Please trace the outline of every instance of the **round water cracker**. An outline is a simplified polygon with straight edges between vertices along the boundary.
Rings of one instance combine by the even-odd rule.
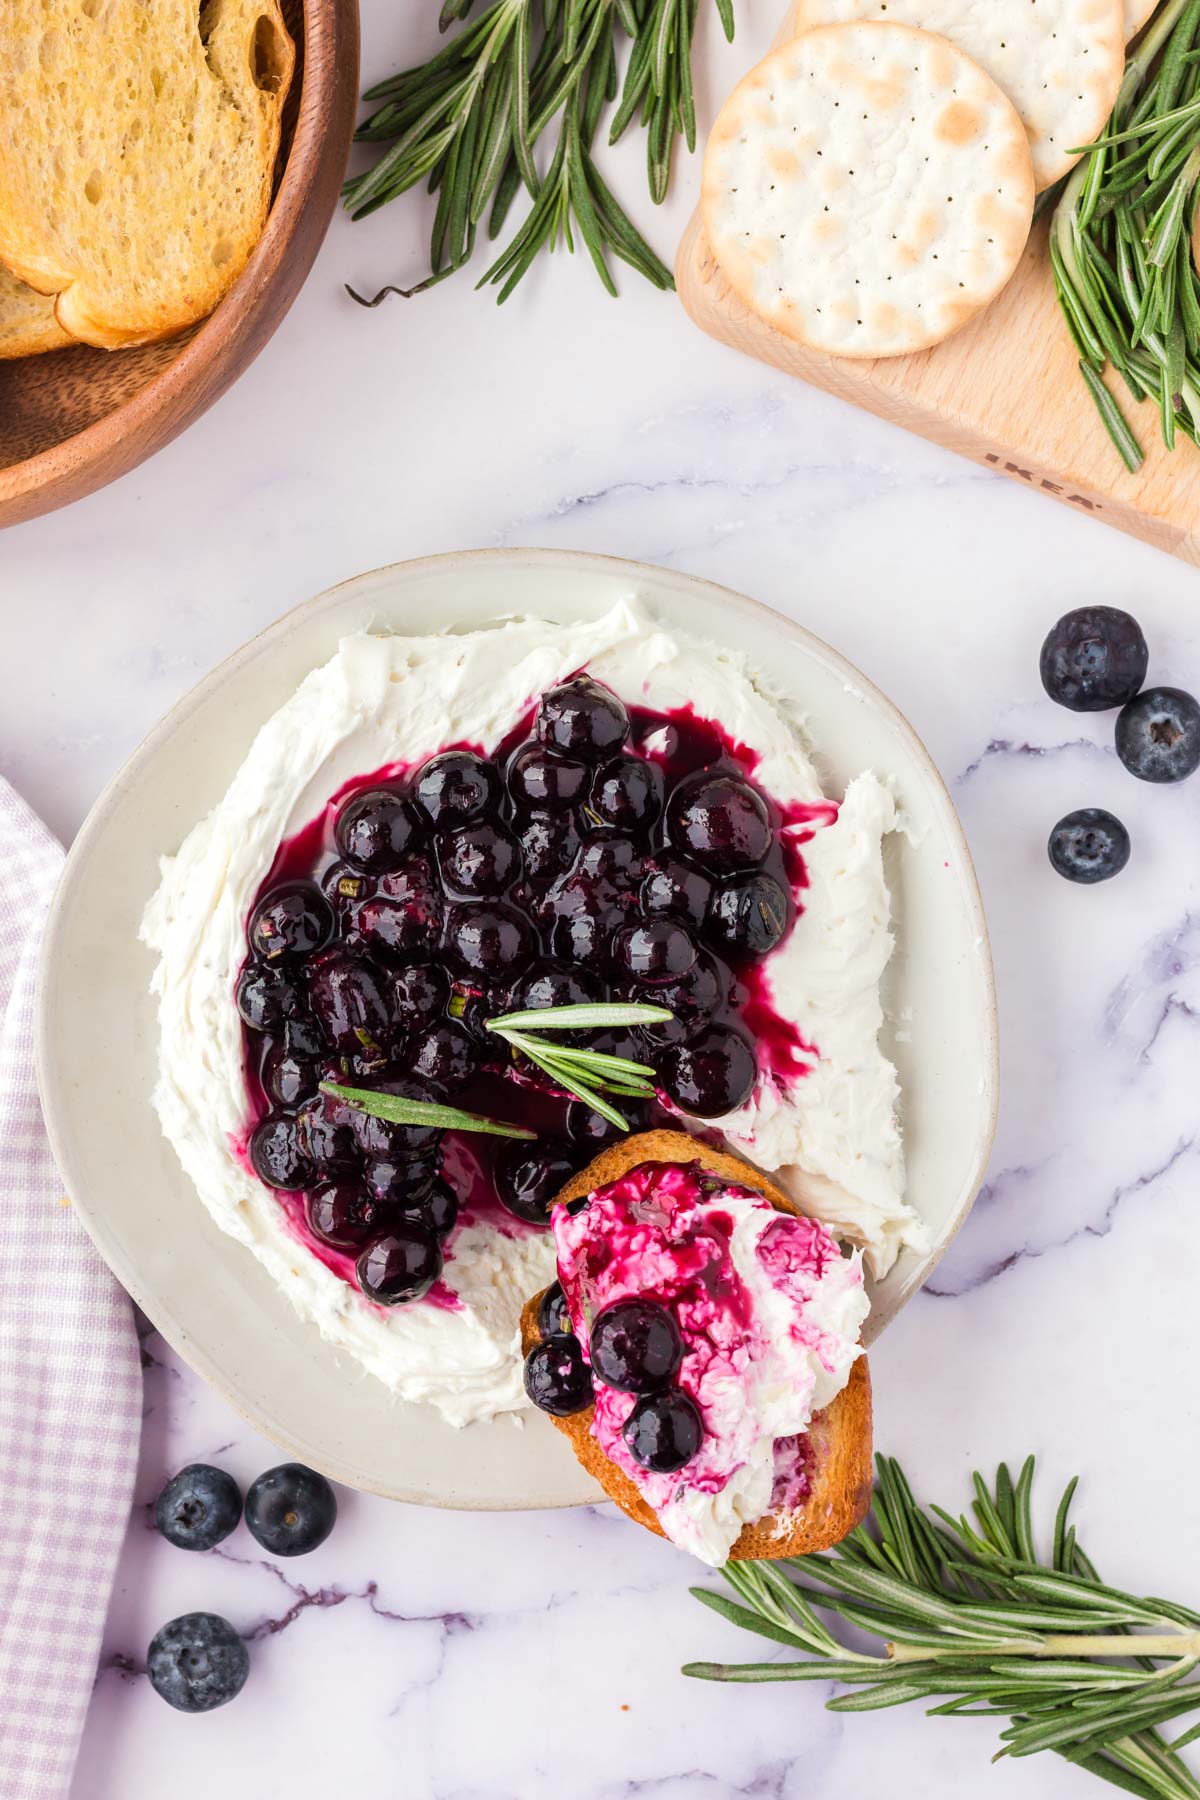
[[[1034,189],[1028,138],[1011,102],[968,56],[945,39],[895,23],[861,23],[818,28],[776,49],[734,89],[717,119],[706,150],[702,189],[704,227],[719,265],[741,299],[771,325],[798,342],[853,358],[898,355],[924,348],[957,330],[992,301],[1016,268],[1031,226]]]
[[[1124,66],[1125,0],[794,0],[792,26],[797,33],[818,26],[873,19],[905,24],[944,36],[978,62],[1012,100],[1029,134],[1037,190],[1053,185],[1078,159],[1072,152],[1099,136],[1116,99]]]

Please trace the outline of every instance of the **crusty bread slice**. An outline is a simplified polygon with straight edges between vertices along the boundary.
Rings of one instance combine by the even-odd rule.
[[[208,314],[236,278],[262,233],[270,203],[283,102],[291,79],[295,52],[275,0],[23,0],[7,0],[0,32],[0,262],[40,293],[56,296],[57,322],[72,338],[109,348],[168,337]]]
[[[0,266],[0,360],[10,360],[65,347],[74,342],[57,322],[54,299],[38,293]]]
[[[783,1516],[772,1514],[744,1527],[729,1553],[734,1560],[793,1557],[825,1549],[838,1542],[865,1517],[870,1505],[872,1486],[872,1407],[868,1364],[864,1354],[855,1360],[847,1387],[810,1423],[812,1489],[802,1505]],[[561,1189],[558,1199],[565,1202],[592,1192],[646,1162],[683,1163],[697,1161],[706,1169],[764,1194],[779,1210],[799,1214],[799,1207],[764,1175],[739,1159],[679,1132],[656,1130],[628,1137],[605,1150]],[[629,1517],[660,1536],[665,1536],[656,1516],[629,1477],[605,1456],[591,1430],[591,1407],[579,1413],[551,1420],[569,1439],[579,1461]],[[525,1355],[539,1340],[536,1316],[541,1294],[528,1301],[521,1316],[522,1351]]]

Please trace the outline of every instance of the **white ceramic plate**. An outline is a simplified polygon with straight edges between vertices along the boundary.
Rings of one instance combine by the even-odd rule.
[[[911,1196],[930,1225],[935,1247],[928,1259],[907,1256],[878,1288],[868,1330],[874,1337],[921,1284],[969,1210],[984,1172],[994,1127],[997,1087],[996,1015],[986,929],[971,861],[947,791],[920,742],[897,710],[850,665],[796,624],[728,590],[673,572],[582,554],[507,550],[429,558],[360,576],[288,614],[210,675],[158,725],[103,794],[74,843],[48,925],[38,1013],[38,1062],[46,1118],[58,1163],[79,1215],[115,1273],[169,1341],[255,1425],[289,1452],[343,1482],[411,1501],[489,1509],[579,1504],[599,1497],[560,1435],[540,1416],[453,1430],[428,1408],[402,1404],[301,1320],[252,1255],[214,1225],[162,1136],[151,1103],[158,1025],[148,988],[153,958],[136,937],[143,907],[158,882],[158,862],[221,797],[262,724],[347,633],[372,628],[414,633],[478,627],[506,614],[526,612],[565,622],[597,616],[633,587],[665,622],[736,646],[792,695],[809,720],[823,776],[834,794],[865,766],[893,774],[912,833],[888,842],[898,942],[884,993],[888,1017],[902,1024],[886,1047],[900,1070]]]

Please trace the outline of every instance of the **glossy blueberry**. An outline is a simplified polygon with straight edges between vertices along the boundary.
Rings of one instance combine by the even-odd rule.
[[[559,1335],[569,1335],[573,1329],[563,1290],[560,1282],[556,1279],[544,1291],[539,1301],[536,1316],[538,1331],[543,1340]]]
[[[592,785],[588,809],[606,824],[622,831],[633,832],[647,830],[661,816],[663,801],[663,782],[661,768],[638,756],[626,755],[602,766],[598,771]]]
[[[401,795],[388,788],[378,788],[359,793],[342,806],[335,821],[334,836],[340,856],[354,868],[368,874],[379,875],[396,869],[420,838],[415,811]]]
[[[374,879],[340,859],[331,863],[321,876],[321,887],[338,917],[344,919],[360,903],[371,896],[375,888]]]
[[[681,858],[664,851],[645,875],[640,889],[639,900],[643,912],[652,917],[670,916],[695,926],[702,925],[707,915],[715,885],[710,877]]]
[[[1101,809],[1088,808],[1075,811],[1062,818],[1051,832],[1048,843],[1048,854],[1053,867],[1068,880],[1084,884],[1092,884],[1104,881],[1119,873],[1125,866],[1130,856],[1130,837],[1124,825],[1112,814]]]
[[[325,1176],[356,1173],[362,1161],[362,1151],[358,1136],[358,1120],[361,1115],[346,1102],[334,1096],[319,1092],[301,1104],[296,1121],[299,1143],[313,1166]],[[345,1084],[344,1073],[335,1065],[326,1065],[321,1076]]]
[[[620,927],[626,915],[609,897],[572,875],[562,885],[554,900],[548,921],[547,944],[551,954],[563,963],[596,966],[602,962],[605,948],[614,931]]]
[[[610,947],[612,962],[618,970],[640,982],[653,983],[678,980],[695,965],[698,954],[696,943],[684,926],[671,919],[655,919],[623,927],[613,935]]]
[[[725,1027],[709,1026],[685,1043],[667,1045],[657,1058],[658,1077],[669,1096],[682,1110],[696,1117],[719,1117],[740,1107],[751,1096],[757,1077],[757,1066],[753,1048],[741,1033]]]
[[[579,1167],[579,1159],[567,1145],[542,1138],[535,1143],[513,1140],[505,1144],[496,1159],[494,1177],[497,1195],[508,1211],[528,1223],[544,1226],[549,1223],[551,1202]]]
[[[301,993],[292,977],[281,967],[249,964],[240,973],[236,990],[237,1009],[244,1023],[252,1030],[261,1031],[271,1030],[281,1025],[285,1018],[301,1006]]]
[[[523,1375],[526,1394],[534,1405],[543,1411],[559,1417],[577,1413],[591,1404],[593,1399],[592,1377],[578,1339],[566,1334],[553,1337],[533,1348],[525,1359]]]
[[[382,956],[385,961],[421,959],[431,954],[437,946],[443,906],[442,892],[432,866],[425,856],[415,856],[380,880],[375,894],[361,905],[354,916],[355,927],[368,947]]]
[[[650,1042],[679,1042],[694,1036],[711,1022],[727,1001],[728,975],[725,966],[701,949],[692,968],[677,979],[655,984],[652,996],[643,992],[636,995],[638,999],[661,1005],[674,1015],[673,1022],[645,1027]]]
[[[512,998],[512,1010],[528,1010],[567,1005],[594,1004],[604,1000],[604,989],[600,979],[584,970],[547,964],[525,977],[514,991]]]
[[[519,824],[517,832],[527,878],[534,884],[543,885],[553,880],[572,864],[579,842],[577,827],[571,813],[535,812]]]
[[[319,1068],[314,1060],[297,1057],[281,1043],[272,1047],[264,1060],[261,1077],[264,1089],[273,1102],[281,1108],[291,1110],[316,1093],[319,1080]]]
[[[747,782],[735,776],[701,773],[678,784],[668,804],[668,830],[672,845],[717,876],[758,866],[770,850],[773,835],[769,813],[762,795]]]
[[[370,1158],[365,1166],[362,1177],[369,1192],[388,1210],[417,1215],[427,1199],[437,1175],[440,1151],[431,1156],[403,1157],[383,1156]]]
[[[306,958],[328,941],[334,930],[334,910],[319,888],[307,880],[282,883],[272,889],[259,901],[251,915],[247,935],[252,952],[264,962],[271,963]]]
[[[790,900],[783,887],[769,873],[759,872],[730,878],[720,884],[714,892],[706,923],[706,937],[720,952],[737,957],[760,958],[769,954],[780,942],[786,930],[790,914]]]
[[[625,706],[610,689],[586,675],[580,675],[547,691],[539,702],[535,726],[536,733],[541,742],[559,751],[588,760],[597,760],[620,748],[629,733],[629,717]]]
[[[1048,695],[1059,704],[1076,711],[1105,710],[1125,705],[1138,694],[1147,673],[1148,653],[1146,641],[1136,621],[1125,611],[1105,606],[1086,606],[1064,614],[1046,637],[1040,656],[1041,679]]]
[[[528,964],[536,951],[535,934],[527,917],[503,901],[455,904],[446,912],[444,942],[447,956],[455,972],[465,978],[479,977],[485,979],[518,975]]]
[[[505,826],[486,820],[464,826],[445,837],[439,844],[439,858],[442,877],[447,890],[469,898],[503,894],[519,879],[522,867],[520,847],[515,837]]]
[[[207,1464],[192,1464],[184,1468],[165,1485],[156,1502],[154,1515],[156,1528],[172,1545],[186,1550],[207,1551],[229,1536],[241,1519],[242,1499],[237,1484],[227,1472]]]
[[[572,1101],[568,1107],[566,1117],[566,1133],[571,1142],[590,1155],[624,1135],[622,1129],[597,1113],[585,1101]],[[626,1120],[631,1133],[644,1129],[646,1109],[643,1103],[621,1096],[618,1109]],[[637,1060],[646,1060],[644,1055]]]
[[[370,961],[342,950],[333,950],[326,953],[311,966],[308,991],[310,1004],[334,1049],[348,1055],[381,1049],[388,1041],[390,1017],[382,978]]]
[[[308,1186],[314,1173],[313,1165],[303,1147],[296,1120],[283,1115],[268,1114],[256,1127],[249,1140],[249,1158],[256,1173],[266,1185],[281,1191],[299,1191]]]
[[[268,1470],[256,1479],[246,1494],[245,1511],[246,1525],[258,1543],[272,1555],[289,1557],[309,1553],[325,1541],[332,1531],[337,1519],[337,1502],[333,1488],[323,1475],[300,1463],[287,1463]]]
[[[422,1204],[421,1215],[432,1227],[439,1241],[444,1243],[457,1223],[460,1209],[457,1195],[446,1180],[439,1177],[433,1183]]]
[[[576,877],[619,888],[628,888],[640,881],[645,861],[631,838],[608,830],[592,832],[583,842],[575,864]]]
[[[414,964],[398,971],[391,979],[389,990],[392,1018],[402,1031],[416,1031],[431,1023],[443,1013],[450,996],[450,981],[440,969],[427,964]]]
[[[1123,708],[1116,722],[1116,745],[1118,756],[1128,771],[1143,781],[1158,783],[1175,783],[1191,775],[1200,764],[1200,705],[1190,693],[1167,686],[1145,690]]]
[[[478,1041],[463,1025],[453,1019],[443,1019],[433,1024],[412,1039],[409,1049],[408,1061],[415,1075],[449,1094],[457,1093],[469,1084],[478,1072],[482,1058]]]
[[[500,797],[500,778],[494,764],[467,749],[441,752],[425,763],[414,778],[412,794],[437,831],[453,829],[494,811]]]
[[[619,1391],[637,1394],[657,1392],[669,1385],[681,1365],[684,1349],[683,1340],[674,1316],[663,1304],[648,1298],[633,1297],[613,1302],[598,1313],[590,1329],[589,1350],[594,1378]]]
[[[358,1260],[357,1275],[361,1291],[377,1304],[388,1306],[421,1300],[441,1274],[443,1265],[442,1251],[432,1224],[415,1218],[403,1217],[393,1223],[364,1249]]]
[[[649,1394],[637,1401],[623,1427],[623,1437],[632,1456],[638,1464],[652,1473],[674,1473],[686,1466],[698,1452],[703,1440],[703,1425],[698,1409],[689,1396],[677,1389],[665,1393]]]
[[[206,1713],[234,1699],[244,1686],[249,1670],[249,1655],[245,1644],[229,1622],[213,1613],[197,1612],[178,1616],[163,1627],[152,1640],[147,1653],[147,1672],[152,1688],[173,1707],[184,1713]]]
[[[285,1020],[283,1028],[283,1045],[289,1055],[301,1060],[315,1060],[324,1056],[328,1048],[323,1028],[310,1012],[298,1010]]]
[[[346,1252],[358,1252],[379,1231],[385,1220],[386,1208],[357,1181],[343,1180],[321,1184],[306,1195],[305,1214],[310,1228],[318,1240],[329,1247]]]
[[[584,798],[591,778],[591,769],[582,761],[560,755],[532,741],[518,749],[510,761],[506,778],[509,791],[515,804],[523,810],[556,812],[574,806]]]

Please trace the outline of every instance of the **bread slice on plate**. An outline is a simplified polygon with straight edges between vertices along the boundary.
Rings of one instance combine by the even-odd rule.
[[[63,348],[74,342],[57,322],[54,299],[38,293],[0,266],[0,360],[9,360]]]
[[[868,1365],[865,1355],[856,1358],[847,1385],[826,1410],[813,1416],[810,1428],[810,1491],[802,1504],[781,1517],[772,1513],[742,1529],[729,1554],[735,1560],[796,1557],[831,1547],[862,1521],[870,1507],[872,1487],[872,1404]],[[762,1173],[743,1161],[680,1132],[657,1130],[631,1136],[606,1149],[564,1187],[556,1199],[564,1203],[591,1193],[645,1163],[698,1163],[706,1170],[761,1193],[779,1210],[799,1214],[801,1209]],[[552,1423],[567,1436],[580,1463],[630,1518],[662,1537],[663,1528],[631,1479],[605,1456],[591,1430],[591,1407],[573,1415],[552,1418]],[[521,1317],[522,1354],[527,1354],[540,1340],[536,1319],[541,1293],[528,1300]]]
[[[295,53],[276,0],[44,0],[7,0],[0,35],[0,263],[41,294],[55,296],[58,323],[73,338],[108,348],[166,338],[208,314],[236,279],[261,235],[269,209],[284,100],[291,80]]]

